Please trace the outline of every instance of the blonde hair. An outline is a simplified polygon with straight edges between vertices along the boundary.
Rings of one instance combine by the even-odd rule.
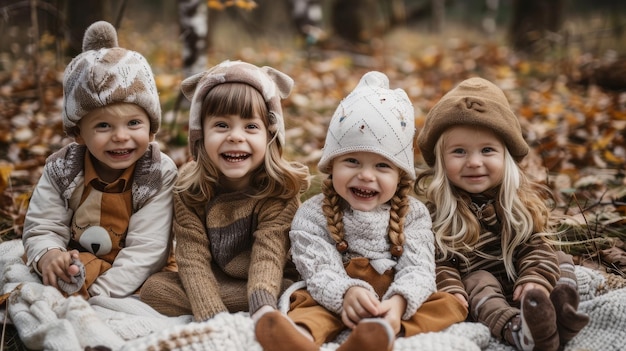
[[[284,159],[282,146],[276,141],[276,135],[269,132],[269,140],[267,145],[264,164],[253,172],[250,183],[256,185],[257,192],[250,195],[257,198],[274,197],[289,199],[299,195],[308,189],[310,182],[309,168],[299,162],[290,162]],[[256,115],[261,116],[266,129],[269,125],[269,110],[259,91],[247,84],[241,83],[224,83],[216,86],[208,92],[203,102],[201,114],[203,119],[215,116],[230,115],[238,115],[243,119],[251,119]],[[197,150],[197,162],[191,166],[190,170],[181,174],[174,191],[180,193],[184,192],[188,200],[198,204],[205,202],[213,197],[215,193],[215,188],[219,183],[219,171],[210,160],[205,149],[203,139],[199,139],[191,147]]]
[[[388,234],[392,246],[390,251],[394,257],[399,257],[402,253],[402,248],[405,242],[404,229],[404,224],[406,215],[409,209],[409,193],[412,189],[413,185],[413,181],[406,172],[400,170],[400,179],[395,193],[390,202],[391,207],[389,223]],[[336,241],[337,249],[341,252],[347,248],[347,244],[344,240],[345,233],[345,229],[343,225],[343,212],[348,206],[347,202],[336,192],[332,183],[332,175],[330,175],[322,182],[322,190],[324,197],[322,205],[322,209],[327,221],[327,227],[331,236]]]
[[[519,245],[523,245],[532,235],[537,234],[547,237],[552,229],[549,221],[550,211],[546,203],[546,198],[552,196],[547,186],[531,180],[522,170],[505,147],[503,179],[497,194],[496,209],[501,225],[501,245],[504,265],[509,278],[516,279],[517,275],[513,262],[514,251]],[[425,195],[431,214],[436,243],[442,257],[457,255],[468,261],[465,254],[472,251],[481,233],[481,226],[475,215],[446,176],[443,154],[445,131],[435,145],[435,163],[432,168],[418,174],[415,189],[416,193]]]

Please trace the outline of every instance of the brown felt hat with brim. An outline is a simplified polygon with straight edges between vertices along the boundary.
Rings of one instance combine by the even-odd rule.
[[[503,91],[494,84],[487,80],[475,77],[465,80],[442,97],[440,101],[430,110],[426,117],[425,124],[418,136],[417,143],[426,163],[430,166],[435,165],[435,146],[439,138],[445,130],[451,127],[461,125],[485,127],[493,131],[505,144],[509,152],[518,163],[529,153],[529,147],[523,136],[519,120],[513,112]]]

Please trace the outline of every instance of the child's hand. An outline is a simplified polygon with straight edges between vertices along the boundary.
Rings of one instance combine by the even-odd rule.
[[[515,290],[514,289],[513,299],[516,301],[520,301],[523,297],[527,291],[534,289],[538,289],[542,291],[548,296],[549,296],[549,291],[542,285],[537,284],[533,283],[528,283],[521,285],[517,286]]]
[[[53,249],[46,252],[40,259],[38,263],[38,268],[42,275],[42,280],[44,285],[50,285],[58,289],[57,279],[61,279],[66,282],[71,283],[71,276],[72,276],[78,273],[79,269],[77,266],[71,264],[73,259],[78,259],[79,254],[77,250],[73,250],[69,252],[65,252],[58,249]]]
[[[467,308],[469,308],[468,302],[464,295],[459,293],[454,293],[453,295],[458,299],[461,304]]]
[[[341,314],[342,320],[347,327],[351,329],[355,328],[361,319],[374,317],[380,315],[380,302],[373,293],[366,289],[361,287],[350,287],[344,296],[343,307]]]
[[[406,309],[406,300],[403,296],[399,295],[394,295],[389,299],[382,302],[380,308],[381,312],[380,316],[384,318],[390,325],[396,335],[400,332],[401,328],[401,319]]]

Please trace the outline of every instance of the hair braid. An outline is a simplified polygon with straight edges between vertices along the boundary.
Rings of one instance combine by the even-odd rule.
[[[412,188],[413,181],[403,172],[396,192],[390,203],[391,205],[388,234],[392,245],[391,248],[391,252],[394,257],[398,257],[402,255],[403,250],[403,246],[405,242],[404,227],[405,217],[409,209],[409,200],[408,195]]]
[[[322,209],[327,219],[327,226],[331,236],[335,240],[338,250],[343,253],[347,248],[347,244],[344,240],[345,230],[343,224],[343,210],[341,207],[341,198],[337,193],[332,184],[332,178],[330,176],[324,180],[322,184],[322,190],[324,197],[322,205]]]

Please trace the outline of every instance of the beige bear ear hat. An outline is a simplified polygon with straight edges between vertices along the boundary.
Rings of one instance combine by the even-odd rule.
[[[442,97],[440,101],[430,110],[426,117],[425,124],[418,137],[417,142],[424,159],[429,166],[433,166],[435,162],[434,148],[441,134],[450,127],[459,125],[480,126],[488,128],[498,135],[505,144],[509,152],[518,163],[529,153],[529,147],[522,135],[521,127],[518,119],[511,109],[508,100],[501,89],[487,80],[475,77],[465,80]]]
[[[65,69],[63,82],[64,96],[63,119],[65,132],[70,133],[83,116],[95,109],[116,103],[132,103],[144,108],[150,120],[150,132],[156,134],[160,126],[161,118],[161,106],[152,70],[145,58],[139,53],[119,47],[117,33],[113,25],[105,21],[98,21],[89,26],[85,32],[82,47],[83,52],[74,58]]]
[[[189,115],[189,144],[193,157],[197,159],[196,141],[203,139],[201,110],[203,101],[211,89],[220,84],[229,83],[242,83],[250,85],[261,93],[268,108],[269,114],[269,124],[268,129],[272,135],[276,135],[280,146],[285,146],[285,127],[281,101],[289,95],[294,85],[293,79],[284,73],[268,66],[259,67],[252,64],[240,61],[231,61],[227,60],[203,72],[194,75],[184,80],[181,87],[183,93],[191,102],[191,107]]]
[[[352,92],[341,101],[332,118],[328,129],[322,156],[318,164],[318,168],[321,172],[329,173],[333,158],[349,153],[362,151],[375,153],[381,155],[389,160],[405,172],[413,179],[415,179],[413,142],[415,130],[414,108],[405,91],[401,89],[390,89],[388,77],[380,72],[372,71],[365,74]]]

